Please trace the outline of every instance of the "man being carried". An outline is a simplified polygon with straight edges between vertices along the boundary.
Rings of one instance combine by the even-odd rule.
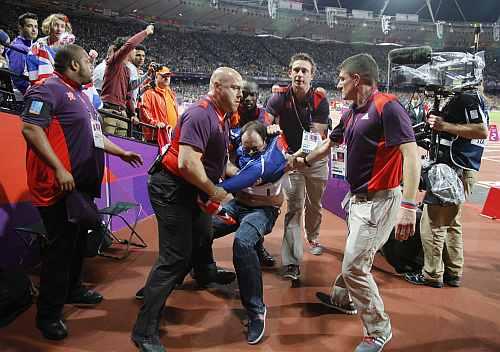
[[[265,329],[266,307],[263,301],[263,292],[262,275],[257,246],[264,236],[271,232],[279,213],[279,209],[283,201],[282,182],[287,163],[284,153],[286,148],[281,137],[274,137],[266,144],[267,134],[266,127],[258,121],[253,121],[246,124],[241,131],[242,146],[238,150],[237,161],[244,167],[240,174],[224,182],[221,186],[232,191],[246,187],[236,193],[234,198],[223,206],[223,210],[227,212],[236,220],[237,224],[228,224],[215,216],[213,220],[214,237],[219,237],[235,232],[233,247],[233,261],[236,272],[241,299],[242,303],[248,314],[248,322],[247,343],[256,344],[261,341]],[[254,169],[254,175],[260,174],[264,184],[256,186],[251,186],[256,176],[248,177],[248,182],[241,182],[246,168]],[[255,163],[263,165],[258,167]]]

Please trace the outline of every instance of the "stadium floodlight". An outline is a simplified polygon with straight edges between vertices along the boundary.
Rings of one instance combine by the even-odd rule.
[[[381,19],[382,33],[383,31],[384,35],[388,35],[392,29],[393,25],[392,22],[392,18],[391,16],[383,15],[382,14]]]
[[[269,15],[271,18],[272,19],[276,19],[278,10],[278,6],[279,0],[268,0],[268,9]]]
[[[330,28],[334,28],[334,27],[336,23],[336,15],[335,8],[331,7],[325,7],[325,11],[326,15],[327,24]]]
[[[446,23],[442,21],[438,21],[434,24],[436,24],[436,34],[438,39],[442,39],[443,37],[444,23]]]
[[[494,41],[500,41],[500,24],[497,22],[496,21],[493,25],[493,37]]]

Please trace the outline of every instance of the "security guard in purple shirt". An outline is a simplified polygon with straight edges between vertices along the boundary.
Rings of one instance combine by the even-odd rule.
[[[101,295],[82,286],[80,279],[87,228],[81,224],[76,224],[68,220],[70,199],[77,193],[89,199],[100,196],[100,188],[104,167],[104,152],[114,155],[133,166],[142,164],[142,157],[135,153],[123,150],[108,140],[101,132],[99,115],[88,98],[82,91],[82,85],[91,82],[92,75],[89,57],[84,49],[76,45],[67,45],[59,50],[55,58],[55,75],[28,89],[25,98],[25,104],[22,116],[24,122],[22,132],[27,142],[27,170],[28,186],[32,195],[33,203],[37,208],[47,231],[49,245],[43,253],[40,280],[40,291],[36,321],[38,328],[46,338],[53,340],[62,340],[69,334],[62,318],[64,303],[90,305],[99,303],[102,299]]]

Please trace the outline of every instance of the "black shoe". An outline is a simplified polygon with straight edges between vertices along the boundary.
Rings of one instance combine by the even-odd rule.
[[[283,275],[284,278],[288,278],[292,280],[297,280],[300,278],[300,274],[301,275],[299,266],[297,265],[289,264],[291,265],[288,265]]]
[[[90,306],[98,304],[103,300],[103,296],[95,291],[84,288],[81,288],[73,292],[72,292],[67,302],[68,304],[81,305]]]
[[[135,295],[135,298],[138,300],[143,300],[144,298],[144,293],[145,287],[143,287],[137,291]]]
[[[136,346],[139,350],[141,352],[166,352],[165,348],[161,343],[158,337],[144,337],[144,338],[131,335],[131,339]]]
[[[50,340],[61,340],[67,337],[68,331],[66,326],[61,319],[53,321],[54,320],[47,321],[41,320],[36,322],[36,327],[40,330],[44,337]]]
[[[259,261],[262,267],[273,267],[275,264],[275,259],[268,252],[265,248],[264,246],[259,244],[256,248],[257,253],[258,255]]]
[[[265,323],[267,311],[267,307],[266,306],[264,311],[263,318],[264,319],[253,319],[248,321],[247,340],[248,344],[254,345],[255,344],[259,343],[262,339],[264,335],[265,329]]]
[[[216,267],[216,269],[209,270],[203,273],[197,272],[195,275],[195,279],[199,286],[203,287],[209,285],[207,284],[216,283],[220,285],[225,285],[229,284],[235,280],[236,276],[235,272],[228,270],[222,268]]]
[[[409,282],[416,285],[424,285],[436,288],[442,288],[444,285],[442,281],[436,281],[426,280],[423,274],[416,272],[418,273],[405,273],[403,276],[404,279]]]
[[[461,277],[445,273],[443,277],[443,282],[449,286],[456,287],[460,287],[461,285]]]
[[[337,304],[333,301],[331,296],[322,292],[316,292],[316,296],[320,302],[322,304],[328,307],[348,315],[355,315],[357,314],[357,310],[355,305],[353,301],[350,301],[342,305]]]

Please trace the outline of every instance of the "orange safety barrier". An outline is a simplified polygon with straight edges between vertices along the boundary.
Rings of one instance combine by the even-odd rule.
[[[488,194],[486,201],[485,201],[481,215],[493,219],[500,219],[500,188],[496,187],[491,187]]]

